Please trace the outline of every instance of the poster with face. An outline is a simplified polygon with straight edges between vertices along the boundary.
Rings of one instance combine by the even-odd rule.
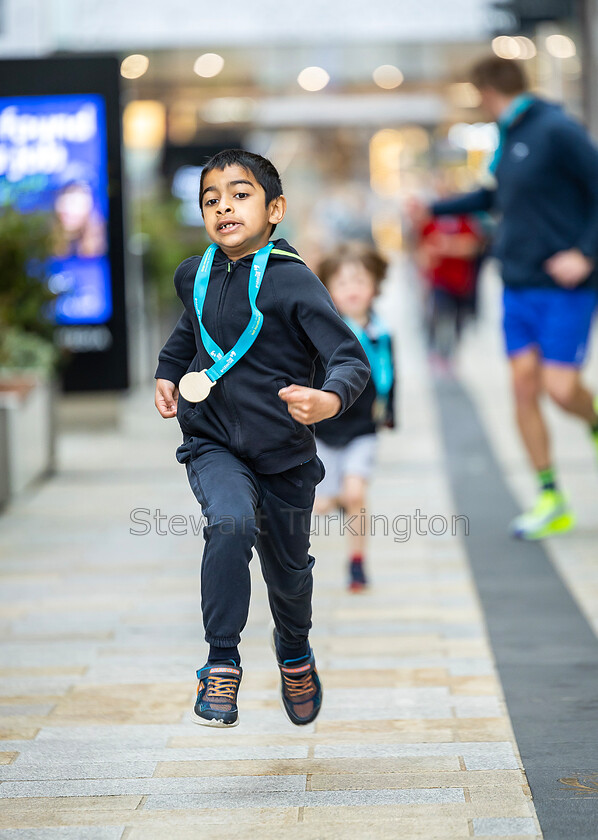
[[[50,215],[52,232],[52,254],[48,267],[50,288],[56,295],[54,315],[57,324],[104,324],[112,315],[111,272],[108,250],[108,185],[105,101],[99,94],[66,95],[0,97],[0,207],[11,206],[19,212],[44,212]]]

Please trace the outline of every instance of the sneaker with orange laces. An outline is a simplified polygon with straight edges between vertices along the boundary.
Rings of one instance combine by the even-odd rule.
[[[196,724],[219,727],[230,727],[238,725],[238,718],[237,695],[242,676],[242,668],[232,660],[208,664],[196,672],[199,681],[196,701],[193,713],[193,720]]]
[[[298,659],[289,659],[279,662],[277,654],[277,662],[281,676],[281,698],[283,707],[291,722],[296,725],[305,725],[311,723],[320,712],[323,694],[322,686],[316,668],[314,654],[310,647],[309,654]],[[276,630],[273,629],[272,646],[276,653]]]

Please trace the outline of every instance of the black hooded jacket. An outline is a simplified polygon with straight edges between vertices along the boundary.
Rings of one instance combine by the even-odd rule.
[[[366,386],[370,370],[367,358],[356,336],[339,316],[325,287],[284,239],[277,239],[269,259],[256,303],[264,317],[261,329],[249,352],[221,377],[202,403],[190,403],[179,395],[177,416],[191,455],[197,457],[216,443],[224,446],[259,472],[268,473],[282,472],[311,458],[315,453],[314,426],[306,426],[294,420],[278,394],[279,389],[291,384],[312,387],[316,358],[320,357],[326,371],[321,388],[336,393],[341,399],[340,415],[352,404]],[[219,248],[215,254],[203,311],[203,324],[216,343],[226,352],[233,346],[251,318],[248,284],[253,254],[232,262]],[[155,377],[178,383],[185,373],[209,368],[214,363],[202,343],[193,301],[194,280],[201,256],[192,256],[179,264],[174,277],[175,289],[185,309],[161,351]]]
[[[381,417],[376,417],[374,412],[377,396],[374,380],[370,378],[364,390],[350,408],[340,416],[324,420],[318,423],[315,428],[316,439],[321,440],[330,447],[338,448],[346,446],[356,438],[361,436],[374,434],[381,428],[396,428],[395,415],[396,383],[393,364],[393,382],[389,393],[383,401],[384,410]],[[316,366],[314,381],[314,387],[320,387],[325,378],[325,373],[319,361]],[[370,339],[375,345],[376,339],[370,335]],[[391,340],[391,352],[394,344]]]

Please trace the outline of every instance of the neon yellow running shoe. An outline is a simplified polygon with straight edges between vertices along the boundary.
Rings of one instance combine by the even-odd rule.
[[[567,532],[573,529],[576,523],[575,516],[569,507],[563,494],[557,490],[542,490],[533,509],[516,517],[512,522],[510,528],[511,536],[526,540],[539,540],[550,536]]]

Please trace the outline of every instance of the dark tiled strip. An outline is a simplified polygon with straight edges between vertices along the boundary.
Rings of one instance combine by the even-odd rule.
[[[512,724],[545,840],[595,840],[598,836],[598,640],[541,545],[513,541],[507,534],[508,521],[519,512],[490,446],[472,400],[458,382],[441,381],[436,387],[449,476],[457,513],[470,517],[470,534],[463,540],[482,604]],[[590,789],[564,784],[560,779],[579,780]]]

